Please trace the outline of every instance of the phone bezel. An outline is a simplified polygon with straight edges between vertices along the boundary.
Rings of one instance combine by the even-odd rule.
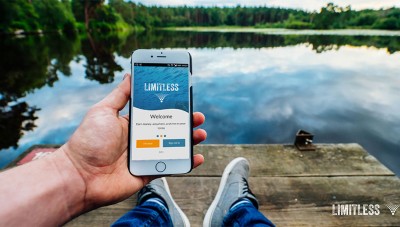
[[[131,58],[131,94],[129,102],[129,127],[128,150],[128,168],[130,173],[135,176],[160,175],[181,174],[190,172],[193,167],[193,138],[192,134],[193,122],[193,114],[192,85],[191,81],[192,71],[192,61],[190,53],[186,51],[166,50],[142,49],[133,51]],[[134,67],[134,63],[149,63],[184,64],[188,64],[189,88],[189,105],[190,125],[189,132],[190,136],[189,155],[189,159],[169,159],[139,160],[131,160],[131,148],[132,144],[131,137],[132,128],[131,120],[131,116],[133,93]],[[158,172],[155,167],[160,161],[165,163],[166,167],[165,171],[161,172]]]

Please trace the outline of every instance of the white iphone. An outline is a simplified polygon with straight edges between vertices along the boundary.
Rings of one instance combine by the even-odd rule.
[[[192,72],[191,55],[185,51],[163,50],[150,50],[140,49],[133,52],[131,59],[131,72],[132,70],[131,93],[129,111],[130,115],[128,157],[128,166],[130,173],[137,176],[152,175],[159,175],[180,174],[190,172],[193,166],[193,152],[192,129],[193,124],[192,113],[192,91],[191,76]]]

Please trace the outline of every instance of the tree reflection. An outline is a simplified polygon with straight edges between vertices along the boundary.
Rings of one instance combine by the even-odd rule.
[[[23,133],[27,131],[31,131],[36,127],[35,120],[39,118],[35,114],[39,109],[35,107],[31,107],[25,102],[21,102],[13,105],[9,105],[9,103],[1,103],[0,106],[0,137],[2,138],[0,141],[0,148],[18,147],[18,142]],[[5,100],[0,100],[2,102]]]
[[[127,39],[121,49],[117,50],[117,53],[125,57],[129,57],[132,51],[139,48],[216,48],[220,47],[239,48],[254,48],[277,47],[292,46],[306,43],[311,45],[313,50],[318,53],[339,49],[342,46],[348,45],[357,47],[362,46],[381,48],[385,48],[391,54],[400,50],[400,37],[386,36],[349,36],[327,35],[274,35],[254,33],[234,33],[212,32],[167,31],[160,30],[155,31],[131,34]]]
[[[327,35],[299,36],[295,36],[287,36],[288,42],[292,44],[308,43],[312,45],[312,49],[318,53],[340,49],[341,46],[349,46],[360,47],[362,46],[379,48],[386,49],[389,54],[392,54],[400,50],[400,37],[382,36],[349,36]]]
[[[58,72],[64,72],[66,75],[71,74],[69,66],[70,62],[77,53],[77,48],[75,47],[78,42],[77,37],[73,38],[68,38],[60,36],[48,36],[44,37],[34,36],[30,36],[25,38],[19,39],[12,37],[5,37],[0,44],[0,48],[3,52],[0,56],[0,124],[0,135],[2,139],[0,143],[0,149],[18,146],[18,141],[24,132],[32,130],[36,127],[35,122],[37,118],[35,114],[41,109],[19,100],[24,96],[33,91],[46,85],[52,86],[58,79]]]
[[[57,78],[55,81],[59,79],[58,78],[57,73],[60,72],[66,76],[71,76],[72,74],[70,67],[70,62],[80,53],[81,45],[79,37],[75,34],[70,34],[66,36],[60,36],[58,35],[53,38],[47,42],[47,46],[51,60],[49,63],[48,72],[53,78]]]
[[[122,71],[122,67],[115,62],[114,55],[116,48],[121,42],[117,35],[99,36],[93,36],[89,33],[87,33],[87,38],[82,40],[82,53],[86,58],[86,62],[85,69],[86,77],[90,80],[95,80],[102,84],[107,83],[111,83],[114,79],[114,75],[115,71]]]

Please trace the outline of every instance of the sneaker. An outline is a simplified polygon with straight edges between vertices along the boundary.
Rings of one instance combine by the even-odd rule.
[[[215,198],[207,211],[206,215],[203,222],[203,227],[213,226],[222,226],[224,217],[235,202],[241,199],[246,198],[250,200],[258,210],[258,202],[256,198],[249,188],[247,180],[249,175],[249,165],[248,161],[244,158],[236,158],[228,164],[223,173],[219,188]]]
[[[161,177],[152,181],[139,191],[138,196],[138,205],[144,203],[147,199],[152,198],[161,198],[166,204],[174,226],[191,226],[187,217],[175,202],[172,197],[165,177]]]

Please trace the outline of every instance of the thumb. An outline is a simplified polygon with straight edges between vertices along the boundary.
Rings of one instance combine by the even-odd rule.
[[[98,103],[98,105],[111,108],[117,111],[119,111],[124,108],[130,97],[131,87],[131,75],[127,73],[127,74],[124,75],[124,77],[123,81],[119,84],[117,88],[116,88],[102,100]]]

